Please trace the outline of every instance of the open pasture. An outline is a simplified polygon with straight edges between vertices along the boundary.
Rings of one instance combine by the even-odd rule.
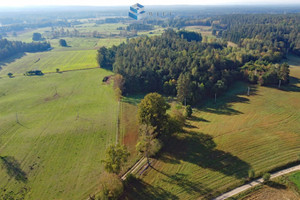
[[[102,83],[103,77],[112,73],[101,69],[88,70],[50,74],[42,76],[6,78],[0,78],[0,126],[0,196],[12,191],[20,196],[23,191],[26,199],[85,199],[98,189],[100,177],[104,169],[101,161],[104,157],[106,146],[116,141],[117,115],[117,104],[112,86]]]

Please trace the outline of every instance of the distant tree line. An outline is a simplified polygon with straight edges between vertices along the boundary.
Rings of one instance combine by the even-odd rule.
[[[57,26],[64,27],[71,27],[73,24],[71,22],[63,21],[47,21],[45,22],[34,23],[28,24],[21,23],[19,24],[13,24],[5,26],[1,26],[0,29],[0,34],[3,35],[7,35],[5,34],[11,32],[16,31],[14,32],[22,31],[26,29],[32,29],[48,27],[53,27]]]
[[[129,24],[126,28],[127,31],[136,30],[136,31],[140,31],[145,30],[145,31],[149,30],[153,30],[154,28],[154,26],[152,25],[144,24],[140,24],[132,23],[134,24]]]
[[[300,55],[300,14],[275,15],[267,14],[263,14],[259,15],[230,15],[222,16],[216,19],[221,23],[215,24],[214,28],[221,32],[220,36],[227,40],[237,43],[241,47],[243,47],[249,50],[255,50],[261,53],[263,57],[267,60],[271,62],[277,62],[289,52],[292,52]]]
[[[38,42],[26,43],[19,41],[10,41],[6,39],[1,39],[0,42],[0,61],[1,61],[19,53],[29,52],[33,52],[44,51],[48,50],[51,46],[49,43],[45,42]]]

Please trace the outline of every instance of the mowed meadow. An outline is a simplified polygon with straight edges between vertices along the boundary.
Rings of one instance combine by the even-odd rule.
[[[127,188],[126,199],[209,199],[223,192],[242,184],[247,176],[250,169],[254,169],[256,176],[298,160],[300,151],[300,58],[291,55],[289,59],[291,74],[291,82],[289,86],[278,88],[251,86],[250,96],[246,95],[248,84],[240,82],[236,83],[230,91],[222,97],[218,98],[216,105],[212,100],[194,110],[193,117],[186,122],[185,131],[172,136],[164,146],[162,152],[154,162],[153,167],[148,170],[140,177],[142,181],[135,181]]]
[[[84,199],[98,189],[100,177],[104,169],[101,161],[104,157],[106,147],[111,143],[115,143],[117,123],[117,104],[112,86],[101,82],[104,77],[113,73],[98,68],[97,69],[49,74],[37,77],[28,77],[22,76],[9,79],[8,77],[0,79],[0,160],[1,164],[0,173],[0,183],[1,193],[6,189],[7,193],[11,190],[17,193],[26,190],[26,199]]]

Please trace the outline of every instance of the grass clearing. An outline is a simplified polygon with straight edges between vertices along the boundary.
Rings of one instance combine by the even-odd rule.
[[[186,26],[185,29],[189,31],[193,31],[196,32],[201,33],[202,36],[205,36],[209,38],[215,38],[214,34],[213,36],[212,33],[212,27],[208,26]]]
[[[266,87],[252,86],[251,96],[247,96],[247,83],[237,82],[226,95],[216,100],[218,104],[208,103],[194,110],[193,117],[187,121],[185,131],[177,134],[170,138],[164,147],[163,152],[157,159],[152,168],[141,177],[142,181],[131,185],[132,191],[128,193],[127,199],[139,199],[143,193],[145,199],[201,199],[210,198],[237,186],[243,183],[250,169],[254,169],[257,176],[278,167],[297,160],[300,152],[300,112],[300,80],[300,58],[292,58],[296,65],[291,67],[291,84],[281,89]]]
[[[10,191],[18,192],[24,187],[28,188],[26,199],[85,199],[96,190],[99,185],[99,178],[103,170],[101,160],[104,156],[106,146],[115,142],[115,138],[117,119],[117,105],[112,87],[102,83],[103,77],[112,73],[101,69],[67,72],[59,74],[53,74],[37,77],[16,77],[12,79],[6,78],[0,79],[0,157],[0,188]]]

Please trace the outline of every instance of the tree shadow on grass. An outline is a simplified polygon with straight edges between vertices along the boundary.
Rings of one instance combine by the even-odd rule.
[[[164,145],[163,153],[160,155],[159,159],[164,162],[175,164],[179,164],[180,160],[195,164],[201,167],[222,173],[227,176],[232,176],[238,179],[242,179],[248,177],[248,171],[252,168],[249,164],[228,152],[225,152],[221,150],[215,149],[216,145],[211,136],[206,134],[201,133],[189,132],[184,132],[186,133],[175,134],[171,136],[168,140],[166,145]]]
[[[2,163],[2,167],[6,169],[7,173],[10,177],[14,178],[18,181],[25,183],[26,183],[28,179],[27,180],[27,175],[21,168],[20,164],[14,157],[10,156],[3,156],[5,157],[0,157],[1,163]]]
[[[160,187],[156,187],[147,183],[140,179],[132,178],[129,183],[125,184],[124,191],[123,195],[118,199],[122,200],[130,200],[134,199],[143,200],[164,200],[168,199],[173,200],[178,200],[179,198],[175,195],[167,191]]]
[[[232,89],[231,89],[223,95],[218,98],[217,99],[216,104],[214,100],[215,99],[210,99],[205,102],[202,106],[200,104],[199,109],[202,111],[216,114],[227,115],[234,115],[243,114],[243,113],[239,111],[234,109],[233,106],[234,103],[249,103],[249,99],[245,97],[240,96],[243,95],[247,95],[248,88],[248,84],[243,82],[239,82],[234,85]],[[255,85],[250,85],[250,96],[257,95],[257,86]]]
[[[176,173],[171,175],[168,174],[158,170],[152,167],[152,169],[166,176],[166,179],[161,180],[166,183],[176,185],[182,189],[186,192],[192,195],[193,194],[202,195],[209,194],[212,190],[208,188],[206,188],[202,183],[195,181],[197,180],[193,181],[192,182],[193,178],[185,174],[180,173]]]
[[[191,116],[189,119],[192,121],[197,122],[208,122],[206,123],[211,122],[203,118],[195,116]]]
[[[127,95],[122,98],[122,102],[128,103],[133,105],[137,106],[143,98],[144,98],[145,94],[138,94],[134,95]]]
[[[300,79],[299,79],[295,77],[290,77],[290,83],[289,85],[285,85],[281,86],[282,87],[278,89],[288,92],[300,92],[300,87],[296,85],[299,84],[300,84]]]
[[[1,69],[2,66],[6,66],[11,63],[17,60],[18,59],[19,59],[26,55],[26,53],[19,53],[6,59],[4,61],[0,61],[0,71]]]
[[[280,183],[278,183],[273,181],[269,181],[265,184],[268,185],[270,187],[277,189],[287,189],[287,186]]]

